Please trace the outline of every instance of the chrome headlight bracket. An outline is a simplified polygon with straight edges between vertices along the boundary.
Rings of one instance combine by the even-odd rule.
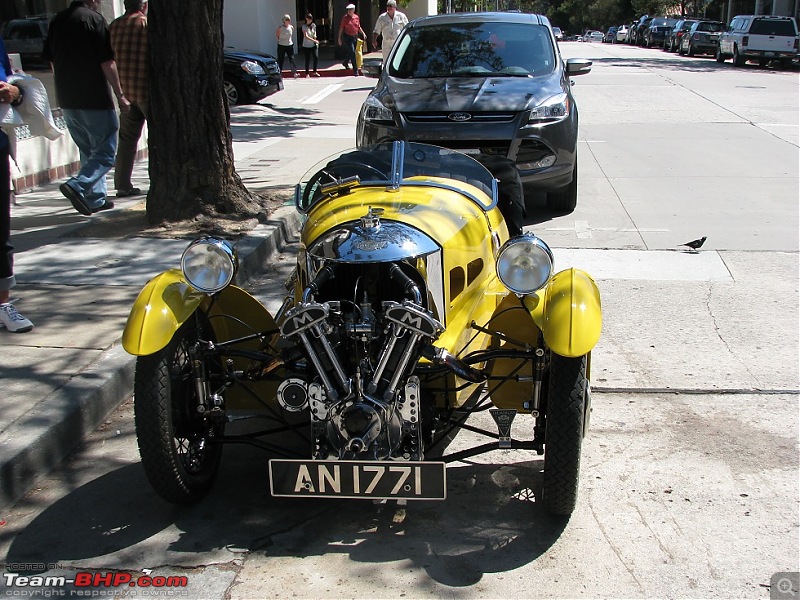
[[[236,253],[232,245],[227,240],[206,236],[195,240],[183,252],[181,259],[181,270],[188,283],[197,290],[210,294],[219,292],[231,283],[236,273],[238,266],[238,261]]]

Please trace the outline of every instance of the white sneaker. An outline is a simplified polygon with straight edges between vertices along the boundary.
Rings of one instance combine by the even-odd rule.
[[[29,331],[33,329],[33,325],[31,321],[21,315],[11,303],[0,304],[0,328],[4,327],[13,333],[21,333]]]

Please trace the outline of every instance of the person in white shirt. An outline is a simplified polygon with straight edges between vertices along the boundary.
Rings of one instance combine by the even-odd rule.
[[[405,14],[397,10],[396,0],[387,0],[386,11],[378,17],[372,36],[372,44],[374,49],[377,49],[377,42],[379,34],[382,38],[382,44],[381,46],[384,64],[394,42],[403,28],[408,24],[408,19]]]

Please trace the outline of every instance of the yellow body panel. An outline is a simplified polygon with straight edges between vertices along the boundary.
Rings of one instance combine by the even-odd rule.
[[[509,293],[499,305],[487,327],[505,334],[514,341],[493,336],[491,340],[491,347],[498,350],[507,349],[512,351],[525,349],[520,343],[536,348],[540,331],[533,321],[531,314],[515,295]],[[491,395],[492,403],[499,408],[513,408],[520,412],[529,412],[522,405],[533,396],[533,362],[516,359],[502,358],[491,361],[490,370],[492,377],[517,377],[522,380],[508,381],[494,389]]]
[[[602,315],[599,289],[589,274],[579,269],[571,268],[557,273],[537,296],[525,297],[525,304],[529,309],[534,320],[543,333],[546,344],[553,352],[566,357],[578,357],[588,353],[596,344],[599,339],[602,328]]]

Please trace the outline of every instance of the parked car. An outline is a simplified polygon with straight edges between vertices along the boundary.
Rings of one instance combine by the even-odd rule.
[[[600,31],[594,30],[588,30],[584,35],[584,42],[603,42],[604,38],[604,34]]]
[[[666,17],[658,17],[653,19],[645,30],[642,37],[642,46],[649,48],[655,46],[663,47],[664,41],[677,22],[678,19]]]
[[[230,106],[254,103],[285,88],[280,70],[277,60],[271,55],[254,51],[244,51],[226,47],[224,51],[223,74],[223,86]]]
[[[614,26],[610,26],[606,32],[603,39],[603,43],[614,43],[616,39],[616,35],[618,27]]]
[[[15,19],[4,22],[0,35],[9,54],[19,53],[24,68],[29,65],[46,66],[47,62],[41,57],[50,21],[45,17],[33,17],[29,18]]]
[[[577,201],[577,156],[578,112],[571,90],[570,77],[590,72],[591,62],[585,59],[562,59],[546,16],[523,13],[497,13],[443,14],[416,19],[404,28],[393,47],[376,85],[362,106],[357,121],[356,142],[359,147],[391,140],[419,141],[461,150],[472,155],[506,157],[514,161],[523,183],[547,192],[547,204],[552,210],[573,210]]]
[[[733,18],[728,28],[720,36],[716,57],[719,63],[731,57],[735,66],[744,66],[748,60],[757,60],[762,66],[775,59],[781,61],[782,66],[787,67],[798,57],[798,46],[799,42],[797,25],[793,17],[759,15],[740,15]]]
[[[686,54],[691,57],[697,54],[716,54],[718,47],[720,34],[726,29],[726,25],[722,22],[716,21],[699,21],[694,23],[689,31],[681,38],[679,54]]]
[[[553,27],[552,29],[555,37],[557,41],[563,41],[564,39],[564,35],[562,31],[559,27]]]
[[[627,42],[627,40],[629,33],[629,26],[625,24],[618,26],[616,37],[616,43],[623,43]]]
[[[631,25],[628,39],[628,43],[632,45],[640,45],[643,37],[644,28],[648,27],[653,18],[648,15],[642,15],[637,22]]]
[[[677,52],[680,46],[680,40],[698,19],[692,19],[686,18],[677,21],[667,36],[664,41],[664,49],[669,52]]]

